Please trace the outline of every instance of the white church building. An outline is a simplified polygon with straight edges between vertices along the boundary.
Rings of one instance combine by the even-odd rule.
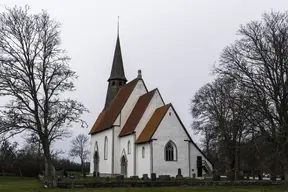
[[[96,121],[90,131],[91,139],[91,153],[90,174],[99,172],[100,176],[109,176],[124,175],[125,177],[136,176],[142,177],[145,174],[156,173],[158,175],[169,175],[175,177],[179,168],[180,168],[184,177],[192,177],[201,178],[205,175],[212,175],[213,165],[206,157],[194,142],[184,126],[171,103],[165,103],[158,89],[149,90],[146,86],[139,69],[137,78],[128,82],[125,76],[120,45],[119,35],[118,34],[111,72],[108,82],[108,87],[105,105],[103,110],[99,115]]]

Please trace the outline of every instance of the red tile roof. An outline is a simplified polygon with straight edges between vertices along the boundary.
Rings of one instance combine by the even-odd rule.
[[[97,119],[89,133],[89,134],[93,134],[91,133],[95,132],[96,128],[100,125],[99,124],[103,117],[106,111],[102,111],[99,115]]]
[[[151,91],[139,97],[139,98],[131,113],[126,122],[119,135],[119,137],[133,133],[137,126],[145,111],[155,93],[157,89],[155,89]]]
[[[152,137],[154,133],[158,127],[161,122],[167,111],[171,105],[172,104],[168,104],[166,105],[156,109],[153,114],[152,116],[137,139],[135,143],[143,143],[149,141]]]
[[[114,125],[113,124],[121,111],[126,102],[133,91],[139,79],[137,78],[136,78],[121,88],[107,109],[99,115],[95,123],[90,132],[90,134],[93,134],[112,127]]]

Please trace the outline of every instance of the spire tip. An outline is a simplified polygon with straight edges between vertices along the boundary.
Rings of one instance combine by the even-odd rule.
[[[118,15],[117,28],[117,34],[119,37],[119,17]]]

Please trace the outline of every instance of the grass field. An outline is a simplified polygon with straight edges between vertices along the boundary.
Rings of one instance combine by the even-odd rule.
[[[44,189],[42,184],[35,178],[25,178],[23,179],[15,177],[0,177],[0,192],[57,192],[66,191],[77,192],[75,191],[84,192],[143,192],[147,191],[152,192],[288,192],[288,188],[282,187],[270,186],[272,187],[179,187],[143,188],[122,188],[100,189],[97,188],[93,189]]]

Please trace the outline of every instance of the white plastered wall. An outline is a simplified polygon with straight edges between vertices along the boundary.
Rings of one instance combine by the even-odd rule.
[[[109,129],[98,133],[91,136],[91,154],[90,169],[90,173],[92,174],[94,170],[94,162],[93,158],[94,156],[95,146],[96,140],[98,145],[99,163],[99,170],[100,174],[109,174],[111,173],[112,151],[112,129]],[[104,158],[104,141],[106,136],[107,136],[108,142],[108,157],[106,161]]]
[[[138,178],[142,178],[143,174],[148,174],[148,177],[150,177],[151,171],[151,149],[150,151],[151,146],[150,143],[146,143],[144,144],[136,144],[136,175],[140,177]],[[142,155],[142,150],[143,146],[145,149],[145,155],[143,159]]]
[[[165,175],[176,176],[177,174],[178,168],[180,168],[184,177],[189,177],[189,153],[188,142],[189,138],[184,130],[175,113],[172,107],[169,108],[158,127],[152,138],[157,140],[153,140],[153,172],[159,175]],[[177,149],[177,161],[165,161],[164,151],[165,145],[171,140],[176,145]]]
[[[121,155],[122,155],[122,154],[124,150],[126,155],[127,161],[127,177],[133,176],[134,174],[134,162],[135,164],[134,153],[135,152],[134,145],[135,145],[134,138],[135,137],[134,134],[130,134],[132,135],[125,136],[120,138],[121,148]],[[130,141],[130,152],[129,154],[128,147],[128,141]],[[121,157],[120,155],[120,160],[121,158],[122,156]]]
[[[136,135],[136,139],[140,135],[142,131],[151,117],[156,109],[160,107],[164,106],[164,104],[158,91],[158,89],[153,96],[144,113],[135,129]]]
[[[118,137],[120,132],[125,124],[134,107],[140,96],[146,93],[147,93],[147,91],[142,80],[139,80],[136,85],[130,96],[122,109],[114,124],[114,125],[118,125],[114,127],[114,173],[119,174],[121,173],[121,163],[120,159],[121,155],[122,152],[120,147],[121,145],[120,138]]]

